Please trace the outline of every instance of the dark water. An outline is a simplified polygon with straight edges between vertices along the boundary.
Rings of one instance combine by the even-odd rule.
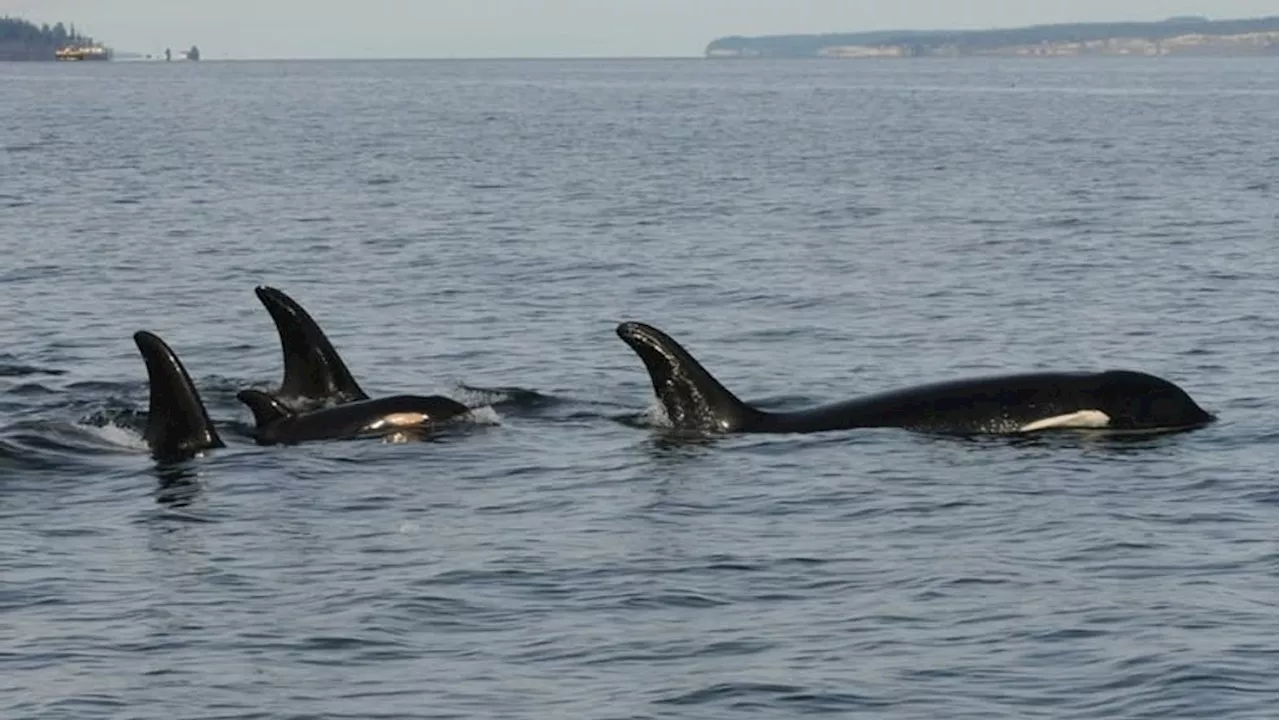
[[[1274,717],[1277,693],[1277,62],[1265,59],[1008,62],[488,62],[1,65],[0,77],[0,716],[7,718],[791,717],[827,713],[893,718]],[[787,406],[967,375],[1034,370],[1142,369],[1175,381],[1223,420],[1203,431],[1119,442],[1066,434],[1032,441],[943,439],[893,430],[681,441],[634,420],[653,404],[646,372],[612,328],[626,318],[667,328],[741,396]],[[234,391],[279,381],[275,330],[251,291],[258,282],[279,286],[310,308],[371,394],[441,391],[487,408],[480,426],[421,443],[337,442],[259,449]],[[160,333],[184,359],[230,446],[175,469],[157,469],[137,434],[146,408],[145,370],[129,336],[139,328]]]

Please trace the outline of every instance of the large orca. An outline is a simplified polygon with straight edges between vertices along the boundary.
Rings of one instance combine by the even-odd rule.
[[[272,316],[280,338],[284,363],[284,377],[279,389],[272,394],[284,404],[295,410],[367,400],[369,396],[362,390],[322,330],[303,307],[282,291],[268,286],[257,286],[254,292]]]
[[[1196,404],[1185,391],[1163,379],[1140,372],[1118,370],[1096,373],[1039,373],[959,380],[902,389],[793,412],[769,412],[746,405],[728,391],[674,340],[656,328],[634,321],[618,325],[617,334],[639,355],[648,370],[656,394],[674,428],[693,431],[800,433],[867,427],[897,427],[930,432],[968,434],[987,433],[1004,434],[1032,432],[1054,428],[1095,428],[1126,431],[1162,431],[1198,427],[1216,419]]]
[[[469,412],[469,408],[447,397],[401,395],[349,403],[307,412],[297,412],[270,394],[255,390],[241,390],[236,397],[249,407],[255,416],[256,425],[255,438],[260,445],[291,444],[313,440],[378,436],[428,430]]]
[[[224,447],[186,370],[176,355],[163,340],[150,332],[140,331],[134,334],[134,340],[145,362],[149,381],[149,408],[144,437],[155,458],[162,461],[174,461],[197,455],[201,450]]]

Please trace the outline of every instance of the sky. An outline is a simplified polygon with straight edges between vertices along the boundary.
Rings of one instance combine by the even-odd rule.
[[[62,21],[122,52],[155,53],[198,45],[204,58],[400,58],[701,56],[707,43],[720,36],[906,29],[988,28],[1059,22],[1160,20],[1173,15],[1204,15],[1219,19],[1275,15],[1276,0],[848,0],[0,0],[0,13],[40,23]]]

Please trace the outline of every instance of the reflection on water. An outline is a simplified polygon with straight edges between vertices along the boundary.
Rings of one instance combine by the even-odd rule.
[[[187,507],[200,495],[202,489],[197,467],[198,459],[176,463],[158,463],[154,470],[159,483],[154,495],[157,503],[171,507]]]

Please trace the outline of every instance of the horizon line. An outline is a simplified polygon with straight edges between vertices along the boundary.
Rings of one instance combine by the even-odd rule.
[[[149,59],[144,52],[112,50],[117,56],[113,60],[120,62],[132,60],[175,63],[200,62],[257,62],[280,61],[300,62],[307,61],[325,62],[338,61],[382,62],[405,61],[489,61],[493,60],[548,61],[581,60],[668,60],[707,59],[704,54],[676,55],[605,55],[521,56],[516,55],[470,56],[268,56],[231,56],[211,57],[202,54],[200,61],[192,61],[181,58],[166,62],[161,55],[152,54]],[[118,57],[122,51],[128,57]]]

